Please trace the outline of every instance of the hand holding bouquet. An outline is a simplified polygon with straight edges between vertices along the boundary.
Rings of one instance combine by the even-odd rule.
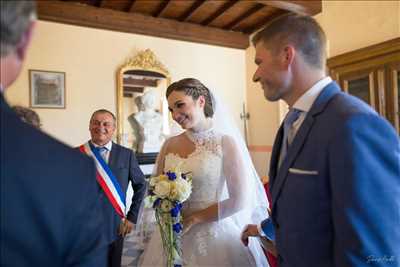
[[[164,252],[167,260],[167,267],[178,267],[182,266],[182,258],[181,239],[183,227],[182,222],[183,218],[181,213],[182,203],[188,199],[191,193],[192,185],[191,175],[187,173],[181,173],[178,167],[173,170],[168,171],[164,174],[155,177],[151,177],[149,181],[149,194],[145,200],[146,206],[154,208],[157,222],[159,227],[163,243]]]

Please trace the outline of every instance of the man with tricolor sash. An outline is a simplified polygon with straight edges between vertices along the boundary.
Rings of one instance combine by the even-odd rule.
[[[92,157],[96,166],[96,177],[99,187],[102,192],[101,199],[103,207],[105,234],[108,241],[110,242],[108,254],[108,267],[120,267],[123,245],[123,238],[133,230],[134,224],[137,220],[140,206],[146,190],[146,186],[143,173],[140,169],[133,151],[117,144],[112,141],[116,126],[116,120],[114,115],[109,110],[101,109],[94,112],[90,120],[89,129],[91,136],[91,140],[79,147],[80,151]],[[128,210],[125,205],[126,194],[129,182],[131,182],[133,192],[132,203]]]

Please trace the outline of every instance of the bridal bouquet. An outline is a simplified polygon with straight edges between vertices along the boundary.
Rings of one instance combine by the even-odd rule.
[[[183,218],[181,213],[182,203],[188,199],[191,193],[192,185],[191,175],[188,173],[182,173],[178,167],[173,170],[168,171],[161,175],[155,177],[151,177],[149,181],[149,194],[145,200],[146,207],[151,207],[155,209],[155,214],[162,238],[163,246],[167,261],[167,267],[181,267],[183,262],[182,258],[181,239],[183,227],[182,222]]]

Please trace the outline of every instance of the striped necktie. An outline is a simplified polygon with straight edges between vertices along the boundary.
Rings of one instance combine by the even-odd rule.
[[[105,147],[98,147],[98,150],[101,156],[106,163],[107,163],[107,155],[108,149]]]

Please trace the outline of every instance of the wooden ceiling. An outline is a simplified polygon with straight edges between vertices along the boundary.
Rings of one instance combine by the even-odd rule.
[[[244,49],[249,46],[249,35],[259,29],[273,19],[289,12],[311,15],[321,12],[321,0],[300,1],[224,0],[55,0],[51,1],[45,0],[38,0],[38,19],[43,20],[124,32],[134,33],[187,41]]]

